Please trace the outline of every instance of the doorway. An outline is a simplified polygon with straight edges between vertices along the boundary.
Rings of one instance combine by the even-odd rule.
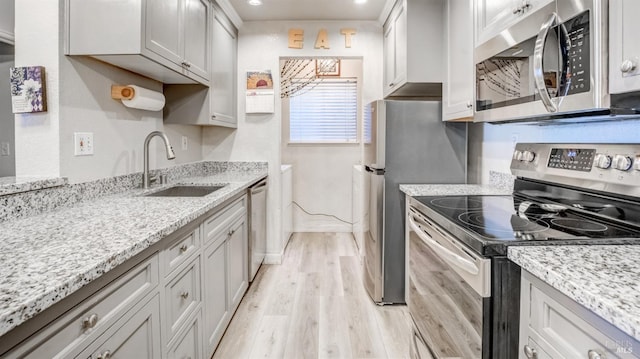
[[[354,166],[361,162],[362,105],[362,58],[319,58],[282,58],[280,62],[282,121],[282,142],[281,153],[282,163],[292,165],[293,201],[293,232],[352,232],[353,217],[352,212],[353,187],[352,176]]]

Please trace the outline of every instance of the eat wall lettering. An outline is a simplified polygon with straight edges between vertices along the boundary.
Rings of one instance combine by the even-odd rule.
[[[288,47],[295,49],[303,49],[304,43],[304,29],[290,29],[288,33]],[[317,49],[329,49],[330,47],[327,31],[324,29],[320,29],[317,35],[314,47]],[[352,36],[356,34],[356,30],[351,28],[341,28],[340,33],[345,37],[345,48],[351,48],[352,44]]]

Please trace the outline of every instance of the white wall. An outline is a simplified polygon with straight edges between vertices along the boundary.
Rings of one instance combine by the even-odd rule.
[[[202,159],[201,144],[201,128],[196,126],[162,125],[162,111],[155,112],[131,109],[110,98],[110,88],[112,84],[134,84],[161,92],[163,84],[87,57],[69,57],[64,55],[63,42],[63,0],[53,1],[24,0],[16,3],[16,66],[41,65],[46,67],[48,111],[40,114],[18,115],[16,132],[17,174],[24,175],[64,176],[74,183],[142,171],[143,143],[146,135],[155,130],[166,131],[176,152],[176,160],[167,162],[160,139],[153,139],[151,153],[151,168],[168,166]],[[94,136],[94,156],[74,156],[73,132],[92,132]],[[183,152],[180,145],[183,134],[189,137],[189,149]]]
[[[363,103],[382,97],[382,27],[375,22],[296,22],[245,22],[239,32],[238,56],[239,86],[239,99],[238,130],[233,130],[214,128],[205,128],[203,132],[203,158],[209,160],[264,160],[269,162],[270,190],[268,197],[268,242],[267,246],[268,258],[278,258],[284,249],[278,244],[282,232],[281,223],[281,199],[280,166],[282,162],[280,153],[281,139],[281,112],[278,97],[274,114],[258,115],[244,115],[246,81],[245,73],[250,70],[261,70],[270,69],[273,73],[275,93],[279,95],[279,58],[289,56],[312,57],[316,56],[359,57],[363,59]],[[288,31],[291,27],[305,29],[304,49],[288,49]],[[322,26],[327,30],[331,48],[327,50],[313,48],[317,32]],[[352,48],[344,49],[344,38],[338,31],[344,27],[355,28],[358,32],[353,38]]]
[[[469,153],[470,169],[473,167],[476,177],[474,182],[489,183],[489,170],[507,173],[511,173],[509,168],[514,145],[514,139],[519,142],[584,143],[638,143],[640,136],[640,119],[636,120],[614,121],[591,123],[550,125],[544,126],[517,124],[492,125],[488,124],[475,124],[469,127]]]
[[[0,143],[9,143],[10,148],[10,152],[9,156],[0,156],[0,176],[11,176],[15,175],[15,152],[14,129],[14,117],[12,112],[11,103],[10,87],[8,86],[10,69],[13,65],[14,55],[7,55],[2,53],[10,50],[11,46],[0,43]]]

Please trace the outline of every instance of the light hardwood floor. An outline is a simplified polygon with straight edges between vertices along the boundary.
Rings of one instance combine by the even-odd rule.
[[[405,305],[377,306],[372,302],[361,283],[361,271],[356,246],[350,233],[295,233],[291,238],[281,265],[263,265],[246,294],[214,354],[214,358],[408,358],[411,337],[409,315]]]

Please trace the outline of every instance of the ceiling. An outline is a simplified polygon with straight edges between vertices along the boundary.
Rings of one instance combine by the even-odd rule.
[[[364,4],[355,4],[353,0],[262,0],[263,4],[259,6],[253,6],[248,4],[247,0],[228,0],[243,21],[304,20],[370,20],[377,21],[385,8],[386,0],[369,0]]]

